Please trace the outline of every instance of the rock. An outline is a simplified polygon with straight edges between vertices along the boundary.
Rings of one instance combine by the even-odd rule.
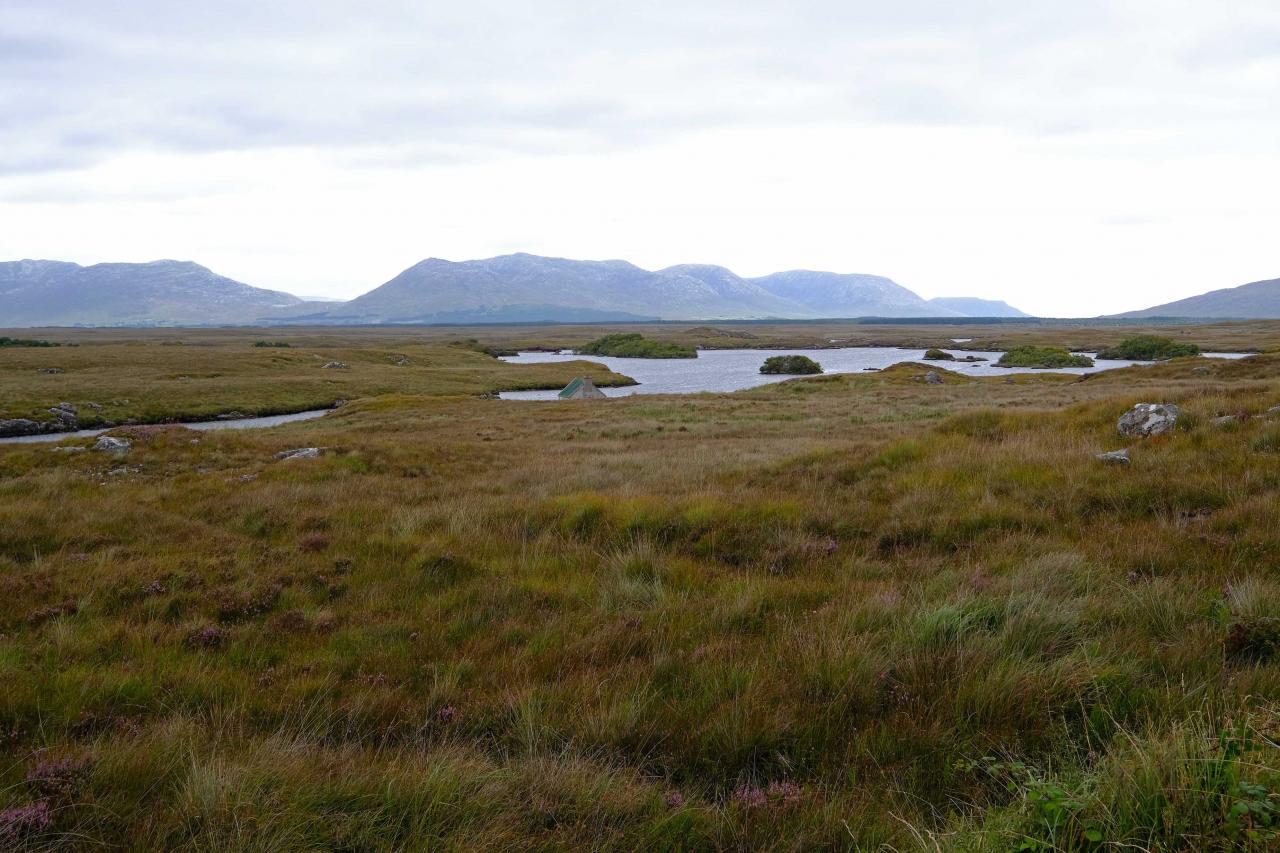
[[[245,418],[244,414],[238,411],[232,411],[215,416],[217,420],[236,420]]]
[[[1235,416],[1227,415],[1225,416],[1216,417],[1211,420],[1211,424],[1216,427],[1225,427],[1237,423],[1239,419]]]
[[[1139,403],[1119,419],[1117,427],[1121,434],[1132,437],[1147,437],[1163,434],[1173,429],[1180,414],[1180,408],[1174,404]]]
[[[48,410],[48,412],[58,418],[63,427],[69,429],[74,429],[77,424],[77,418],[78,412],[76,408],[69,403],[63,402]]]
[[[943,384],[943,380],[940,374],[936,371],[929,371],[923,376],[923,381],[928,384]]]
[[[333,361],[323,364],[321,369],[344,369],[348,368],[348,364],[338,361]]]
[[[94,402],[89,402],[85,405],[91,409],[98,412],[102,411],[102,405],[98,403]]]
[[[1202,365],[1193,368],[1191,372],[1198,374],[1205,374],[1211,372],[1211,368],[1206,365]]]
[[[51,375],[61,374],[65,372],[62,368],[51,367],[49,368],[42,368],[38,371],[42,374]]]
[[[279,460],[310,459],[320,458],[322,452],[320,448],[314,447],[307,447],[278,452],[274,457]]]
[[[107,452],[121,454],[130,452],[131,447],[131,443],[125,439],[105,435],[98,438],[92,449],[101,452]]]
[[[1101,462],[1108,465],[1118,465],[1122,466],[1129,465],[1131,461],[1128,448],[1121,450],[1101,453],[1096,455],[1096,459]]]
[[[1280,405],[1276,405],[1268,409],[1265,414],[1268,417],[1280,417]]]
[[[69,445],[67,446],[56,446],[51,448],[51,452],[60,453],[76,453],[85,452],[88,448],[78,445]]]
[[[33,435],[45,432],[43,427],[39,422],[29,419],[18,418],[14,419],[0,419],[0,437]]]

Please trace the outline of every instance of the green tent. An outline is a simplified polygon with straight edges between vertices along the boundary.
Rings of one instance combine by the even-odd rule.
[[[590,378],[583,377],[572,380],[558,395],[558,399],[606,399],[607,397],[601,390],[596,387]]]

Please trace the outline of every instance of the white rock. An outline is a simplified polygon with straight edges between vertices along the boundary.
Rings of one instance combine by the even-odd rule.
[[[295,449],[279,452],[274,457],[279,460],[310,459],[320,458],[322,452],[320,448],[316,447],[308,447]]]
[[[97,442],[93,445],[93,450],[101,452],[120,453],[120,454],[129,452],[131,448],[131,443],[126,439],[108,436],[105,435],[98,438]]]
[[[1139,403],[1121,417],[1117,426],[1121,434],[1133,437],[1145,437],[1163,434],[1173,429],[1180,414],[1180,408],[1174,404]]]
[[[1128,448],[1121,450],[1101,453],[1096,455],[1096,459],[1104,464],[1113,465],[1129,465],[1131,461]]]

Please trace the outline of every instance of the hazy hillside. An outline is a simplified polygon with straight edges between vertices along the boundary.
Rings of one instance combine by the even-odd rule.
[[[86,267],[66,262],[25,260],[0,264],[0,326],[89,325],[245,324],[255,322],[280,310],[297,309],[308,304],[288,293],[256,288],[219,275],[196,263],[168,260],[145,263],[105,263]]]
[[[585,261],[516,254],[481,260],[454,262],[433,258],[420,262],[381,286],[329,313],[360,322],[464,322],[472,319],[573,320],[637,319],[642,318],[685,319],[730,317],[741,318],[799,316],[798,308],[750,285],[725,269],[691,266],[651,272],[624,261]]]
[[[970,317],[1027,317],[1031,316],[1003,301],[997,300],[990,300],[972,297],[937,297],[929,300],[930,304]]]
[[[1204,319],[1280,319],[1280,279],[1271,279],[1219,290],[1137,311],[1113,315],[1120,318],[1177,317]]]
[[[1003,303],[966,299],[928,301],[884,276],[797,270],[747,279],[722,266],[686,263],[651,272],[623,260],[589,261],[515,254],[486,259],[456,262],[433,258],[415,264],[384,284],[348,302],[309,301],[290,294],[253,287],[216,274],[196,263],[165,260],[142,264],[100,264],[88,267],[56,261],[20,261],[0,264],[0,327],[54,325],[187,325],[285,323],[357,324],[376,323],[596,322],[653,320],[786,319],[876,317],[937,318],[968,316],[1024,316]]]
[[[537,320],[639,319],[656,317],[673,320],[895,316],[956,316],[955,312],[933,306],[912,292],[884,277],[801,271],[782,273],[757,279],[745,279],[721,266],[686,264],[650,272],[625,261],[586,261],[518,254],[456,263],[435,258],[423,261],[370,292],[328,312],[335,322],[461,322],[500,319]]]
[[[861,274],[847,274],[793,269],[750,280],[770,293],[794,303],[808,317],[855,317],[864,316],[919,317],[958,316],[956,312],[932,305],[915,293],[885,277]]]

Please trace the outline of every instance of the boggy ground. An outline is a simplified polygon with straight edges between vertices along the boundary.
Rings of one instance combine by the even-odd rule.
[[[385,385],[343,387],[350,404],[320,420],[257,432],[135,431],[128,456],[57,452],[49,445],[0,445],[0,849],[524,849],[1271,850],[1277,845],[1280,616],[1280,419],[1280,355],[1229,363],[1188,360],[1087,378],[1039,374],[921,383],[921,364],[868,375],[814,377],[732,394],[524,404],[475,396],[533,374],[460,349],[439,349],[436,370],[389,365]],[[1116,418],[1137,401],[1178,402],[1186,411],[1175,434],[1128,443],[1115,433]],[[268,389],[209,347],[230,408]],[[4,391],[43,406],[60,400],[10,377]],[[319,460],[275,461],[275,452],[305,445],[325,448]],[[1132,445],[1130,467],[1103,466],[1095,453]],[[95,395],[146,399],[145,382],[119,393],[105,374]],[[150,346],[158,369],[194,348]]]

